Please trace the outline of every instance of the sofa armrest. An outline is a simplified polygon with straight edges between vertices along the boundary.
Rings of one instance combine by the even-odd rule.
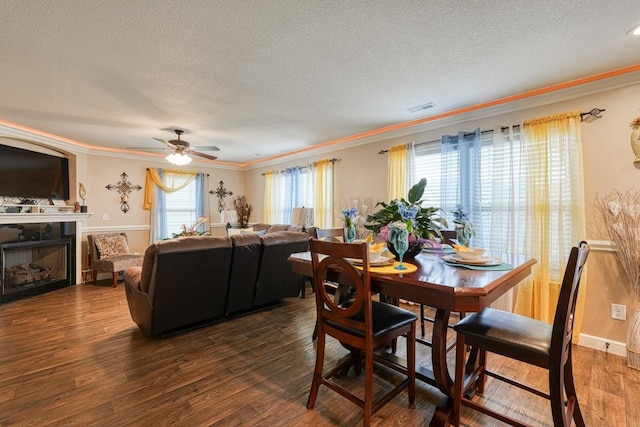
[[[125,283],[135,289],[140,290],[140,285],[142,274],[142,266],[137,266],[135,267],[131,267],[125,270],[124,275],[124,279]]]

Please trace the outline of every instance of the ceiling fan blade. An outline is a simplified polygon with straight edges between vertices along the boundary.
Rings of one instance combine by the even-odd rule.
[[[126,147],[126,149],[135,150],[171,150],[171,148],[167,147]]]
[[[188,150],[188,153],[193,155],[201,157],[207,159],[212,160],[216,160],[217,158],[218,157],[214,156],[196,151],[192,150]]]
[[[176,147],[175,145],[170,142],[164,140],[159,138],[153,138],[153,139],[162,143],[173,149],[177,148]]]
[[[220,151],[220,149],[216,146],[195,146],[197,147],[192,147],[189,149],[196,149],[199,151]]]

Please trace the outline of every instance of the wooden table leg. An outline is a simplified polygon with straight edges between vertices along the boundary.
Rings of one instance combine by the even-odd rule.
[[[429,426],[449,426],[451,421],[453,408],[453,403],[452,399],[454,382],[449,372],[447,364],[447,336],[450,311],[448,310],[437,309],[434,322],[432,337],[432,361],[434,378],[437,386],[442,393],[446,396],[437,406]]]

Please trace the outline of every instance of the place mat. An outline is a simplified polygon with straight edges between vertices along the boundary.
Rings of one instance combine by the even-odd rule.
[[[514,268],[512,264],[502,263],[498,265],[487,266],[479,265],[472,265],[446,261],[446,260],[442,259],[442,262],[447,265],[456,267],[460,267],[474,270],[495,271],[504,271],[511,270]]]
[[[370,267],[370,273],[391,274],[395,274],[410,273],[415,272],[418,268],[414,265],[403,261],[403,265],[408,269],[404,270],[396,270],[395,267],[399,265],[399,261],[394,261],[394,263],[389,265],[376,267]],[[361,270],[362,266],[353,265],[354,267]]]

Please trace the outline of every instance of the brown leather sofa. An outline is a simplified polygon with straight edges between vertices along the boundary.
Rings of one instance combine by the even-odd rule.
[[[308,233],[281,231],[261,235],[253,234],[235,235],[231,237],[186,237],[154,243],[146,250],[142,267],[132,267],[125,272],[125,290],[132,319],[147,336],[164,336],[221,321],[267,308],[277,304],[285,297],[294,297],[299,294],[302,278],[292,273],[287,258],[292,253],[308,250]]]

